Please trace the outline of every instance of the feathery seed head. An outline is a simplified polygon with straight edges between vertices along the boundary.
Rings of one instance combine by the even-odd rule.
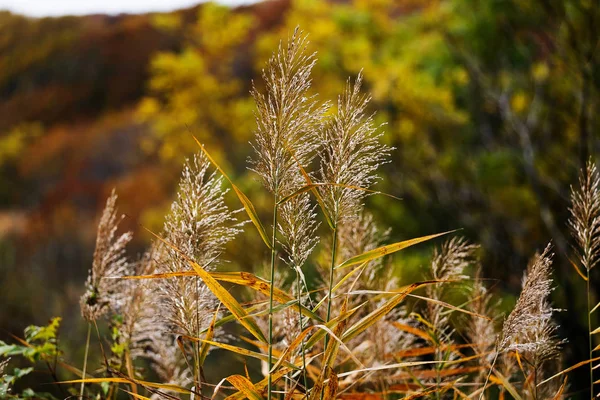
[[[549,244],[541,255],[536,255],[530,264],[523,280],[523,288],[515,306],[513,310],[503,324],[502,336],[499,347],[500,351],[515,350],[521,353],[530,353],[539,363],[556,355],[560,347],[560,342],[555,335],[557,327],[552,320],[552,314],[554,310],[549,303],[548,298],[552,290],[551,266],[552,262],[551,245]]]
[[[487,354],[486,359],[488,364],[491,364],[494,357],[494,353],[490,351],[497,339],[496,330],[493,318],[495,314],[497,304],[493,300],[492,294],[479,279],[481,272],[481,268],[478,268],[475,281],[471,293],[471,301],[469,306],[469,310],[479,315],[488,317],[491,319],[486,319],[475,316],[471,316],[466,332],[475,352],[481,355]],[[487,372],[483,369],[477,377],[478,381],[483,381]]]
[[[98,226],[96,244],[92,265],[86,283],[86,291],[79,301],[82,315],[87,321],[95,321],[111,309],[116,310],[120,307],[123,301],[123,291],[124,281],[117,279],[103,279],[107,277],[130,275],[131,266],[125,255],[125,247],[133,237],[131,231],[117,236],[118,226],[123,217],[118,217],[116,205],[117,197],[114,188],[107,201]]]
[[[179,251],[163,245],[162,255],[159,265],[159,272],[175,272],[191,270],[186,258],[193,260],[203,268],[211,270],[215,268],[216,261],[224,246],[240,232],[240,225],[224,202],[224,192],[221,188],[222,178],[208,172],[209,162],[204,154],[198,154],[185,166],[179,186],[177,197],[171,208],[171,213],[167,216],[164,229],[165,240]],[[200,278],[191,276],[168,279],[161,282],[159,298],[161,317],[169,321],[171,331],[197,337],[198,332],[208,326],[217,307],[218,301]]]
[[[442,300],[446,289],[455,282],[469,278],[465,273],[466,268],[476,262],[475,252],[478,248],[478,246],[471,244],[465,239],[461,237],[455,237],[444,242],[439,250],[435,248],[431,264],[431,275],[432,279],[451,282],[441,282],[427,287],[426,292],[428,297],[437,300]],[[448,315],[443,313],[443,306],[437,303],[427,302],[427,318],[434,328],[441,334],[448,328]]]
[[[595,164],[589,160],[585,172],[580,173],[579,184],[579,190],[571,189],[571,206],[570,210],[571,216],[568,223],[570,227],[577,246],[576,250],[579,256],[580,261],[585,268],[589,271],[597,264],[600,259],[600,176]]]
[[[339,222],[349,220],[360,212],[366,192],[349,187],[368,188],[377,181],[376,169],[388,160],[392,148],[378,142],[382,135],[374,125],[373,116],[367,116],[365,112],[370,98],[360,93],[363,74],[359,74],[354,84],[349,81],[343,94],[339,97],[337,113],[328,123],[322,131],[321,138],[322,142],[320,176],[322,182],[337,184],[319,188],[324,200],[326,210],[336,226]]]
[[[278,197],[288,194],[302,185],[303,181],[297,163],[304,167],[311,161],[318,146],[317,132],[327,105],[317,106],[314,96],[307,95],[311,84],[310,74],[316,60],[314,54],[306,55],[306,49],[308,42],[306,36],[296,29],[293,36],[286,45],[280,44],[278,52],[271,57],[263,74],[267,93],[260,93],[255,87],[252,92],[257,108],[256,117],[257,127],[255,141],[252,145],[256,154],[256,159],[250,159],[252,169],[261,177],[266,188]]]
[[[280,210],[279,231],[283,237],[282,246],[288,256],[283,261],[292,268],[297,269],[302,268],[308,258],[319,241],[316,231],[319,225],[316,221],[316,206],[311,205],[309,195],[306,192],[293,198],[282,204],[279,209]]]

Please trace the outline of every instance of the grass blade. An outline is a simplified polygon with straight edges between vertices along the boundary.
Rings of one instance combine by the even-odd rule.
[[[214,314],[213,318],[205,336],[205,340],[210,341],[213,339],[215,325],[219,311],[219,306]],[[203,365],[209,350],[210,344],[206,342],[203,342],[200,350],[199,359],[199,363],[201,366]]]
[[[266,354],[260,353],[247,349],[236,346],[230,345],[225,343],[206,340],[202,339],[194,338],[186,336],[186,338],[192,341],[200,341],[216,347],[236,353],[242,355],[258,359],[262,361],[267,362],[269,357]],[[286,367],[294,369],[298,369],[296,366],[288,362],[284,362]]]
[[[382,246],[353,257],[345,261],[335,268],[339,269],[369,261],[375,260],[384,256],[404,249],[417,244],[451,233],[457,231],[455,230],[445,232],[421,237],[399,242],[393,244]]]
[[[402,292],[397,294],[380,307],[364,317],[346,331],[342,338],[346,342],[355,337],[377,322],[381,318],[387,314],[398,305],[413,291],[423,286],[437,282],[435,281],[425,281],[411,284]]]
[[[287,374],[291,370],[288,368],[282,368],[277,372],[272,375],[272,379],[273,383],[277,382],[280,379]],[[225,400],[243,400],[247,396],[241,391],[233,394],[225,398]],[[267,385],[269,379],[265,378],[257,383],[253,385],[255,390],[260,391],[264,390]]]
[[[62,384],[85,383],[105,383],[103,382],[112,383],[133,383],[142,386],[173,391],[178,393],[187,394],[191,393],[190,389],[183,388],[176,385],[168,384],[161,384],[152,382],[144,381],[128,378],[110,377],[105,378],[90,378],[73,380],[57,382],[57,383]]]
[[[194,139],[202,151],[219,172],[221,173],[230,184],[238,197],[250,219],[257,229],[264,243],[271,249],[271,244],[267,235],[264,227],[260,220],[253,204],[248,198],[233,182],[220,166],[216,162],[196,137],[192,135]]]
[[[231,294],[212,277],[210,273],[206,271],[198,264],[181,252],[178,248],[146,228],[145,229],[159,240],[179,253],[188,263],[203,281],[211,292],[221,301],[238,321],[260,341],[266,342],[266,338],[254,320],[250,317],[248,315],[244,309]]]
[[[263,398],[258,392],[253,384],[246,378],[240,375],[232,375],[226,378],[232,385],[246,396],[250,400],[263,400]]]

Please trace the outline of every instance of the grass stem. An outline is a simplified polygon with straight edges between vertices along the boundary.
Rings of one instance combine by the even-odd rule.
[[[301,301],[302,295],[302,290],[300,274],[298,270],[296,272],[296,278],[298,302],[298,311],[300,334],[304,330],[302,318],[302,305]],[[306,391],[308,388],[308,384],[306,372],[306,360],[304,340],[303,338],[301,345],[301,353],[303,369],[302,371],[303,377],[304,390]]]
[[[329,280],[329,286],[328,290],[326,322],[330,322],[332,299],[332,295],[334,276],[335,263],[337,250],[338,233],[337,226],[333,230],[333,242],[332,247],[331,260]],[[325,340],[325,349],[327,348],[328,340],[328,335],[326,335]]]
[[[87,337],[86,342],[84,358],[84,363],[82,373],[82,380],[84,380],[85,380],[86,376],[87,361],[89,348],[91,329],[91,325],[92,324],[88,323]],[[82,381],[80,387],[80,396],[79,396],[82,400],[84,393],[84,391],[85,383]]]
[[[272,390],[272,376],[271,371],[273,363],[272,364],[273,319],[273,306],[274,288],[275,266],[276,250],[275,252],[277,227],[277,212],[278,214],[277,196],[275,196],[275,201],[273,211],[273,232],[271,244],[271,254],[270,277],[269,315],[268,324],[269,325],[268,334],[268,395],[267,399],[271,400]],[[277,193],[277,188],[274,192]]]
[[[593,340],[591,318],[591,308],[590,277],[590,272],[588,268],[587,273],[586,287],[587,307],[587,313],[588,331],[589,359],[592,360],[592,350],[593,346],[592,341]],[[594,400],[594,383],[593,370],[594,366],[592,362],[589,363],[590,387],[590,399]]]

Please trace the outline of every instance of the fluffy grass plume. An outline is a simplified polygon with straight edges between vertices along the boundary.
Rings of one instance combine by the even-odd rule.
[[[122,304],[123,299],[124,285],[122,281],[104,278],[111,277],[129,275],[131,271],[131,266],[126,256],[126,246],[132,238],[132,232],[127,232],[119,235],[117,232],[119,223],[124,217],[119,215],[116,205],[117,195],[114,189],[107,201],[98,226],[96,244],[92,265],[86,283],[86,291],[80,300],[81,315],[88,321],[95,321],[108,312],[111,308],[118,309]]]

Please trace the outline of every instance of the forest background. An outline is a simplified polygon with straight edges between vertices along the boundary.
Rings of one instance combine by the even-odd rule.
[[[587,359],[587,332],[586,300],[570,260],[572,252],[567,232],[570,185],[576,182],[578,171],[590,157],[596,161],[599,151],[597,111],[600,91],[600,6],[588,0],[402,0],[273,0],[234,9],[210,3],[177,12],[137,15],[31,18],[0,11],[0,329],[0,339],[10,340],[10,334],[21,335],[25,325],[46,323],[53,316],[63,316],[61,343],[80,361],[86,326],[80,317],[78,303],[92,259],[96,227],[101,209],[114,186],[119,194],[119,209],[127,215],[123,227],[136,231],[132,251],[141,253],[152,239],[140,226],[159,231],[173,196],[183,160],[198,151],[191,134],[199,138],[265,215],[270,203],[246,164],[255,125],[251,81],[260,86],[260,71],[273,49],[299,25],[308,35],[319,59],[312,74],[322,100],[334,100],[348,76],[364,71],[364,91],[372,93],[377,122],[386,122],[384,140],[395,148],[376,189],[402,198],[402,202],[377,195],[367,199],[376,217],[392,228],[391,242],[462,227],[464,236],[480,245],[484,275],[508,311],[514,302],[528,258],[552,239],[556,251],[554,306],[571,311],[557,314],[561,336],[570,340],[564,349],[565,366]],[[256,260],[267,256],[256,235],[244,235],[235,248],[227,249],[230,269],[262,271]],[[407,283],[421,278],[433,246],[423,245],[407,251],[393,266]],[[574,374],[570,381],[573,390],[586,387],[585,374]],[[593,270],[594,293],[600,288]]]

